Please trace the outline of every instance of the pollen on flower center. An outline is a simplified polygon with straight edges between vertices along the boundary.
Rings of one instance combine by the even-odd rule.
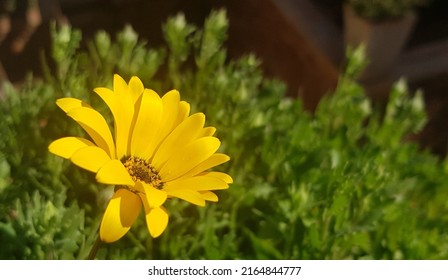
[[[158,189],[163,189],[163,183],[159,174],[157,170],[146,161],[140,158],[132,156],[124,157],[121,161],[133,180],[134,182],[141,181],[151,185]]]

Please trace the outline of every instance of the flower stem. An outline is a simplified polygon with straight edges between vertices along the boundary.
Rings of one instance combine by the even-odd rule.
[[[98,250],[101,244],[101,240],[99,236],[99,234],[96,240],[91,249],[87,258],[87,260],[94,260]]]

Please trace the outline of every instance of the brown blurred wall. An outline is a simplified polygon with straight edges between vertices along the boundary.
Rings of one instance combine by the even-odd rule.
[[[112,33],[122,28],[126,23],[130,23],[140,35],[148,40],[150,46],[157,46],[163,44],[161,25],[168,17],[176,14],[181,11],[185,13],[187,20],[197,25],[201,25],[211,9],[222,7],[227,9],[230,25],[227,46],[230,57],[238,57],[244,54],[253,53],[262,60],[262,69],[267,76],[283,80],[287,85],[287,95],[302,97],[306,108],[313,109],[321,96],[333,89],[337,82],[338,72],[324,57],[306,36],[292,26],[271,0],[127,0],[84,0],[80,1],[70,0],[60,0],[62,10],[74,28],[80,28],[83,32],[83,38],[88,39],[100,28]],[[48,23],[52,16],[48,11],[50,7],[42,6],[43,22],[31,39],[24,51],[18,55],[10,53],[8,45],[12,39],[8,38],[0,47],[0,58],[11,80],[15,82],[23,80],[25,73],[32,71],[38,75],[40,72],[39,55],[42,49],[49,49]],[[23,15],[18,11],[13,16],[13,28],[11,34],[16,33],[22,23]],[[41,1],[41,5],[49,5],[50,0]]]

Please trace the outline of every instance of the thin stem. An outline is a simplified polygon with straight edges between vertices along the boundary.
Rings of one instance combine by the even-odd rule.
[[[102,243],[100,238],[99,235],[98,236],[89,253],[87,260],[94,260],[98,250],[101,244]]]

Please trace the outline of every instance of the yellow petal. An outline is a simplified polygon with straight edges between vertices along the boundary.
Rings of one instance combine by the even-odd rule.
[[[131,97],[126,94],[120,94],[116,93],[109,89],[101,87],[102,88],[95,88],[94,91],[99,95],[109,108],[114,118],[114,129],[116,145],[116,150],[117,158],[121,158],[128,153],[128,144],[129,134],[132,122],[134,111],[134,105]]]
[[[113,84],[114,93],[117,99],[117,105],[114,113],[115,127],[116,131],[115,134],[117,153],[117,158],[121,158],[126,155],[130,155],[129,137],[131,133],[132,129],[131,125],[132,125],[134,113],[134,101],[129,91],[128,85],[122,77],[116,74],[115,73]]]
[[[217,202],[219,201],[218,196],[214,193],[210,191],[204,191],[202,192],[203,191],[199,192],[202,198],[208,201]]]
[[[152,165],[158,170],[172,155],[180,152],[184,147],[197,138],[197,136],[201,131],[205,122],[205,115],[201,113],[197,113],[189,117],[173,130],[161,144],[157,150],[152,161]]]
[[[180,99],[179,91],[173,90],[165,94],[162,98],[163,107],[163,111],[162,122],[159,130],[157,134],[157,145],[172,131],[178,116]]]
[[[166,210],[162,207],[157,207],[159,208],[145,208],[146,217],[146,221],[149,233],[150,233],[153,238],[156,238],[162,234],[166,228],[168,224],[169,218],[169,216]]]
[[[108,243],[117,241],[119,239],[127,233],[137,217],[141,210],[141,200],[136,194],[124,189],[119,189],[113,196],[109,202],[103,217],[100,228],[100,237],[102,241]]]
[[[81,100],[74,98],[61,98],[56,101],[56,104],[66,113],[76,108],[84,107],[91,108],[91,106]]]
[[[70,160],[76,165],[87,170],[95,173],[103,166],[108,162],[112,160],[111,159],[104,150],[96,146],[88,146],[78,150],[71,156]]]
[[[142,82],[138,77],[134,76],[130,79],[128,87],[129,89],[129,93],[131,96],[134,103],[138,100],[140,96],[143,92],[144,91],[144,87]]]
[[[174,191],[169,191],[169,195],[173,197],[176,197],[184,200],[190,203],[200,206],[204,207],[205,205],[205,201],[203,197],[197,191],[187,190],[172,190]]]
[[[200,174],[200,176],[209,176],[221,179],[223,181],[228,184],[234,183],[233,182],[233,180],[231,176],[225,173],[221,172],[209,171],[211,172],[205,172]]]
[[[169,182],[165,184],[164,189],[166,191],[171,195],[171,190],[181,190],[179,189],[185,190],[185,189],[197,191],[215,190],[224,189],[228,189],[228,184],[224,181],[219,178],[211,176],[203,175],[205,176],[197,176],[184,179],[180,179]]]
[[[230,157],[224,154],[219,153],[215,153],[217,154],[214,154],[204,161],[200,163],[192,169],[182,176],[183,177],[191,177],[203,172],[204,171],[209,169],[226,162],[230,160]]]
[[[115,118],[115,109],[117,105],[117,100],[116,96],[113,91],[107,88],[101,87],[97,87],[99,88],[95,88],[94,91],[106,104],[110,109],[112,113],[114,116]]]
[[[59,156],[67,159],[71,157],[73,153],[82,148],[90,146],[94,146],[94,143],[86,139],[77,137],[66,137],[55,140],[48,146],[50,152]]]
[[[198,138],[201,137],[213,136],[216,131],[216,128],[214,127],[207,127],[203,128],[200,135],[198,135]]]
[[[112,160],[108,162],[102,167],[101,167],[97,173],[96,178],[97,181],[104,184],[117,185],[122,185],[133,186],[134,182],[126,169],[123,165],[119,160]]]
[[[137,182],[136,183],[136,188],[139,189],[143,188],[144,192],[144,194],[140,194],[140,196],[142,200],[146,200],[147,203],[150,208],[155,208],[159,207],[165,202],[167,198],[167,194],[165,191],[159,190],[148,184],[139,181]]]
[[[181,176],[192,169],[199,164],[209,158],[212,154],[216,152],[220,145],[220,141],[214,137],[203,137],[192,142],[188,145],[181,151],[180,150],[178,154],[174,154],[160,169],[160,174],[164,181],[169,181]]]
[[[156,143],[157,133],[159,129],[162,116],[163,105],[161,99],[157,93],[151,90],[145,89],[143,93],[136,104],[136,118],[131,141],[131,154],[140,158],[147,159],[151,157],[158,143]]]
[[[128,86],[126,82],[122,77],[117,74],[114,74],[113,83],[113,91],[117,94],[127,94],[128,92]]]
[[[106,121],[100,113],[93,109],[85,107],[82,107],[73,109],[66,114],[74,119],[89,135],[99,147],[103,149],[108,153],[111,158],[115,158],[115,147],[113,139],[110,130]]]
[[[179,109],[177,117],[173,126],[174,127],[175,127],[184,121],[188,116],[190,112],[190,104],[185,101],[180,101],[179,105]]]

